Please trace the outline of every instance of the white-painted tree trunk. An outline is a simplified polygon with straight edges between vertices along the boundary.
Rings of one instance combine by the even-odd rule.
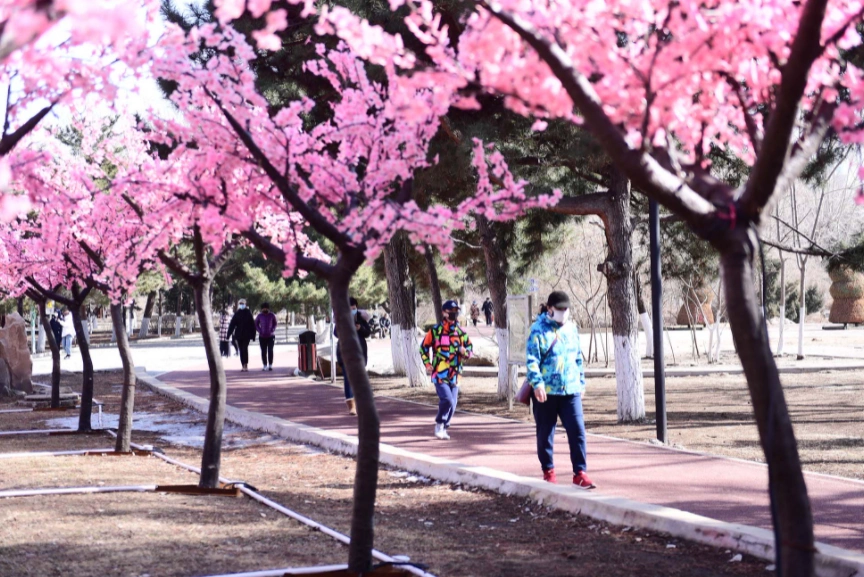
[[[509,364],[509,334],[507,329],[497,328],[495,330],[499,350],[498,361],[498,394],[499,398],[506,398],[511,405],[517,389],[518,366]]]
[[[292,328],[295,324],[295,313],[293,310],[290,314],[290,325]]]
[[[175,317],[175,337],[181,337],[182,335],[182,316],[178,315],[176,316]]]
[[[805,281],[806,265],[801,265],[801,272],[799,292],[800,297],[799,308],[798,341],[797,360],[802,360],[805,358],[803,350],[804,344],[804,328],[805,318],[807,313],[806,306]]]
[[[654,357],[653,328],[650,315],[646,312],[640,314],[640,318],[643,330],[646,337],[646,351],[645,356],[650,358]]]
[[[405,330],[396,324],[392,328],[391,349],[393,354],[394,372],[406,375],[410,387],[425,387],[431,384],[420,355],[420,342],[414,330]],[[396,370],[397,363],[401,370]]]
[[[313,314],[309,314],[307,317],[307,330],[314,330],[315,328],[315,318]]]
[[[778,332],[778,342],[776,352],[777,355],[783,355],[784,349],[784,331],[786,316],[786,309],[785,302],[786,298],[785,265],[785,260],[781,259],[780,264],[780,295],[779,312],[780,318]]]
[[[638,343],[635,332],[631,335],[613,335],[618,406],[618,421],[635,421],[645,418],[644,386],[640,360],[637,348]]]
[[[149,332],[150,322],[151,321],[150,317],[144,317],[141,322],[141,326],[139,332],[139,339],[143,339],[146,338]]]
[[[398,375],[402,375],[406,374],[406,355],[403,346],[403,340],[401,336],[402,331],[401,326],[397,324],[393,324],[391,328],[391,353],[394,373]]]
[[[38,325],[38,334],[37,339],[36,350],[39,354],[45,352],[46,338],[44,327],[41,322]]]

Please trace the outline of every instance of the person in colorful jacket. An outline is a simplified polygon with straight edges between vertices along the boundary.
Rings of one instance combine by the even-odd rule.
[[[540,315],[531,328],[527,344],[526,358],[527,378],[533,390],[533,413],[536,425],[537,451],[545,481],[557,483],[553,458],[554,435],[559,417],[566,430],[573,469],[573,484],[586,489],[596,488],[587,475],[586,437],[581,395],[585,392],[585,376],[579,334],[575,323],[569,320],[570,304],[568,294],[556,290],[548,297],[546,314]]]
[[[444,440],[451,438],[447,432],[457,404],[459,391],[458,379],[463,370],[463,361],[472,355],[473,347],[466,333],[458,324],[458,319],[460,308],[456,301],[448,300],[443,305],[444,321],[431,328],[427,333],[421,345],[421,356],[439,397],[439,407],[435,422],[435,437]]]
[[[278,321],[276,316],[270,309],[269,303],[265,302],[261,306],[261,311],[257,316],[255,320],[255,325],[259,338],[263,368],[263,371],[272,371],[275,339],[276,330]]]

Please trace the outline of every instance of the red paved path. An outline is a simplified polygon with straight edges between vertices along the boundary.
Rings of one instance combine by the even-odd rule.
[[[588,443],[588,462],[590,474],[602,493],[674,508],[725,521],[770,528],[767,494],[767,469],[762,465],[699,455],[589,434]],[[380,396],[377,401],[382,423],[382,441],[404,449],[532,477],[539,476],[533,424],[468,413],[456,413],[450,432],[452,440],[445,442],[432,438],[435,407]],[[283,368],[267,373],[260,372],[256,354],[250,354],[253,371],[241,374],[236,356],[227,362],[228,402],[232,406],[346,434],[356,434],[356,420],[346,413],[340,382],[339,388],[289,376],[289,371]],[[817,540],[853,550],[864,551],[864,483],[808,473],[807,482],[815,518]],[[161,375],[162,381],[207,399],[209,389],[206,365]],[[566,440],[562,433],[556,441],[556,464],[561,482],[568,482],[570,467]]]

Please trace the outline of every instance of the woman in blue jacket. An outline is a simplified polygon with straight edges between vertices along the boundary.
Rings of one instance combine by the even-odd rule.
[[[582,403],[582,395],[585,389],[585,379],[582,353],[578,330],[575,323],[569,321],[570,303],[568,294],[556,290],[548,297],[546,314],[541,314],[532,326],[527,345],[527,378],[533,389],[533,414],[536,422],[537,450],[545,481],[557,483],[553,457],[554,435],[559,417],[566,430],[573,469],[573,485],[588,489],[596,488],[587,475],[586,437]]]

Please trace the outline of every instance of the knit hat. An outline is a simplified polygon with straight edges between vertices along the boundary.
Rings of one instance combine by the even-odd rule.
[[[547,300],[547,305],[551,308],[570,308],[570,300],[567,294],[561,291],[553,291],[549,296]]]

